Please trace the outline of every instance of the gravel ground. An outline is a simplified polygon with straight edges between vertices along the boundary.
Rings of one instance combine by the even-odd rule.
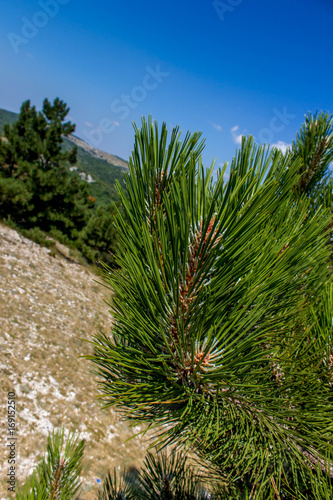
[[[125,443],[126,439],[141,431],[139,427],[131,429],[119,417],[115,411],[101,409],[101,403],[97,399],[98,391],[96,377],[90,372],[94,368],[90,362],[79,357],[91,353],[91,345],[83,341],[98,331],[111,332],[111,317],[104,300],[109,300],[110,291],[93,281],[96,277],[90,269],[59,255],[52,256],[50,250],[39,246],[8,227],[0,224],[0,336],[1,342],[0,359],[1,403],[0,418],[2,431],[0,461],[0,496],[2,500],[9,498],[5,481],[8,473],[7,426],[7,392],[14,391],[16,395],[16,479],[23,483],[45,451],[47,434],[54,429],[64,426],[68,431],[79,431],[82,438],[87,440],[82,477],[83,489],[80,498],[89,499],[95,498],[98,487],[97,478],[102,478],[109,468],[141,465],[147,443],[143,438],[137,437]]]

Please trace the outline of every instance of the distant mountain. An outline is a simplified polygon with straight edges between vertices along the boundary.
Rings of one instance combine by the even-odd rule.
[[[83,140],[72,134],[67,138],[72,142],[79,147],[83,149],[93,156],[97,158],[105,160],[109,163],[115,166],[123,168],[127,170],[128,166],[126,161],[115,155],[110,154],[91,146]]]
[[[2,132],[3,128],[3,126],[7,123],[12,124],[17,120],[18,116],[18,114],[13,112],[8,111],[0,108],[0,133]]]
[[[128,169],[127,162],[115,155],[110,154],[92,147],[83,140],[74,135],[64,138],[64,149],[68,150],[72,148],[74,144],[78,147],[78,155],[77,172],[83,180],[89,181],[89,194],[97,199],[96,205],[105,205],[118,198],[115,188],[116,179],[123,185],[124,179],[124,174]],[[0,135],[3,130],[3,126],[7,123],[12,124],[17,120],[18,114],[0,108]]]

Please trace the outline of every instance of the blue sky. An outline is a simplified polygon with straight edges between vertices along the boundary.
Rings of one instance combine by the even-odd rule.
[[[140,122],[140,116],[150,114],[160,122],[165,121],[169,127],[179,125],[182,130],[201,130],[207,142],[203,158],[207,166],[215,158],[218,164],[232,159],[242,134],[253,134],[257,141],[284,146],[292,141],[307,111],[325,110],[333,113],[332,83],[333,79],[332,49],[333,43],[333,2],[329,0],[201,0],[160,2],[129,0],[123,2],[72,0],[0,0],[0,107],[17,112],[23,100],[30,99],[39,109],[45,96],[52,100],[58,96],[70,105],[70,119],[77,125],[76,134],[97,147],[127,159],[132,149],[133,141],[132,121]]]

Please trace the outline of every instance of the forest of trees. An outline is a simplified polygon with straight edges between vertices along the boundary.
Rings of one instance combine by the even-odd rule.
[[[125,188],[118,187],[122,207],[114,207],[113,219],[119,236],[114,269],[105,265],[104,281],[115,292],[110,306],[113,317],[112,335],[97,332],[92,339],[94,354],[87,356],[99,377],[101,395],[106,406],[118,408],[129,421],[143,423],[154,433],[156,450],[170,447],[181,452],[168,457],[163,452],[147,455],[145,467],[140,473],[107,474],[99,500],[265,499],[333,499],[333,362],[332,329],[333,292],[332,275],[332,204],[333,118],[327,113],[308,114],[301,129],[287,153],[255,144],[252,136],[244,139],[231,164],[227,181],[227,164],[216,173],[202,166],[201,155],[204,145],[200,133],[188,133],[182,141],[177,127],[168,138],[167,128],[143,119],[141,129],[135,127],[135,141]],[[72,238],[84,230],[97,242],[105,229],[86,214],[94,211],[84,189],[65,172],[65,191],[55,185],[48,199],[43,189],[49,172],[62,173],[61,163],[74,161],[75,151],[64,158],[53,140],[73,129],[71,123],[63,123],[66,111],[62,102],[46,103],[40,115],[26,102],[22,109],[28,125],[7,128],[1,148],[1,210],[11,202],[19,224],[37,223],[44,230],[57,229]],[[83,444],[73,439],[61,455],[62,438],[59,434],[49,439],[48,455],[17,498],[72,498],[77,493]],[[190,452],[198,457],[200,471],[187,465],[184,456]],[[58,216],[59,199],[65,206],[63,217]],[[31,137],[33,147],[28,146],[22,137]],[[69,213],[75,211],[75,229]],[[40,186],[42,197],[32,186]],[[69,202],[67,190],[73,194]]]
[[[22,105],[18,119],[13,125],[5,124],[3,135],[0,139],[0,218],[13,224],[25,234],[40,243],[51,245],[53,238],[81,252],[88,262],[95,262],[100,259],[111,264],[113,258],[110,252],[116,250],[116,234],[113,224],[113,211],[110,202],[107,207],[95,207],[96,200],[88,194],[88,184],[81,180],[79,176],[69,170],[69,166],[74,165],[77,160],[77,147],[65,152],[63,148],[63,138],[74,132],[75,125],[65,120],[69,110],[65,103],[58,98],[52,104],[46,98],[40,112],[26,100]]]

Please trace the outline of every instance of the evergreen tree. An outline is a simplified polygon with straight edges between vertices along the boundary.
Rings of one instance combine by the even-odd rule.
[[[300,158],[302,160],[299,171],[300,177],[298,182],[295,187],[295,191],[299,194],[303,193],[312,198],[312,200],[323,201],[323,198],[317,199],[329,183],[332,190],[331,178],[333,177],[329,167],[333,161],[333,117],[327,113],[321,112],[313,115],[309,112],[305,117],[305,121],[292,144],[291,152],[293,158]]]
[[[75,147],[68,152],[62,152],[61,145],[63,142],[63,136],[67,136],[75,131],[75,125],[70,122],[64,122],[65,118],[69,111],[65,103],[56,97],[52,105],[48,99],[44,99],[42,111],[37,112],[35,106],[31,106],[30,100],[25,101],[21,107],[18,119],[13,125],[5,124],[4,129],[3,138],[0,144],[0,159],[1,171],[10,176],[15,176],[15,171],[19,173],[19,167],[23,162],[32,163],[38,163],[39,167],[46,169],[52,167],[58,167],[62,161],[76,162],[76,158],[77,148]]]
[[[114,255],[117,250],[117,235],[114,223],[114,212],[113,205],[109,204],[106,208],[100,206],[91,215],[86,225],[82,231],[80,237],[83,244],[81,247],[83,253],[91,261],[95,261],[99,260],[108,265],[113,265],[114,261]]]
[[[299,197],[304,194],[310,201],[309,213],[313,214],[321,206],[331,209],[332,217],[329,225],[330,229],[329,235],[331,246],[333,243],[333,178],[332,174],[333,160],[333,116],[323,112],[313,114],[309,113],[305,116],[305,121],[292,144],[291,153],[293,159],[300,158],[301,163],[299,172],[300,176],[299,180],[294,189],[295,196]]]
[[[122,477],[114,470],[112,474],[110,471],[104,480],[103,488],[98,496],[98,500],[209,500],[218,500],[218,497],[208,496],[208,493],[204,491],[202,483],[202,478],[195,472],[194,467],[189,465],[186,457],[179,454],[170,454],[169,456],[164,452],[153,454],[148,452],[145,458],[144,465],[140,471],[134,470],[128,470]]]
[[[143,120],[141,131],[135,127],[135,143],[126,180],[126,192],[118,186],[124,214],[116,214],[121,249],[116,258],[119,270],[106,270],[104,278],[116,293],[111,308],[114,318],[112,338],[100,333],[93,338],[94,355],[88,357],[97,365],[105,406],[117,406],[134,422],[144,422],[151,428],[157,427],[158,445],[172,444],[193,449],[225,481],[240,487],[240,498],[315,498],[321,487],[322,498],[329,498],[332,445],[332,359],[329,348],[332,337],[332,309],[326,300],[320,302],[327,319],[314,321],[319,296],[331,296],[328,269],[327,229],[331,219],[330,208],[310,206],[310,179],[305,185],[300,176],[305,163],[303,153],[283,155],[255,145],[252,138],[243,139],[242,145],[232,163],[228,181],[223,180],[227,165],[218,172],[216,181],[212,179],[213,167],[205,171],[199,158],[203,147],[199,133],[188,134],[181,143],[178,128],[174,129],[168,144],[166,126]],[[299,186],[307,186],[308,192],[299,192]]]
[[[69,121],[65,122],[69,109],[64,102],[56,98],[52,105],[48,99],[44,99],[42,111],[37,112],[36,108],[27,101],[22,104],[18,120],[12,125],[4,125],[4,135],[0,142],[0,215],[4,217],[9,215],[23,227],[30,227],[37,226],[44,230],[49,231],[54,228],[69,236],[73,239],[85,225],[88,218],[87,209],[93,204],[89,201],[88,186],[76,176],[70,173],[66,165],[76,163],[77,148],[75,147],[65,153],[62,148],[63,137],[72,133],[76,126]]]
[[[82,470],[82,461],[85,444],[84,440],[79,441],[78,436],[72,433],[65,439],[64,427],[61,431],[53,432],[48,436],[46,457],[41,459],[38,465],[30,478],[26,481],[25,485],[19,488],[15,496],[16,500],[45,500],[49,499],[56,500],[69,500],[74,498],[78,498],[77,494],[81,487],[80,475]]]

